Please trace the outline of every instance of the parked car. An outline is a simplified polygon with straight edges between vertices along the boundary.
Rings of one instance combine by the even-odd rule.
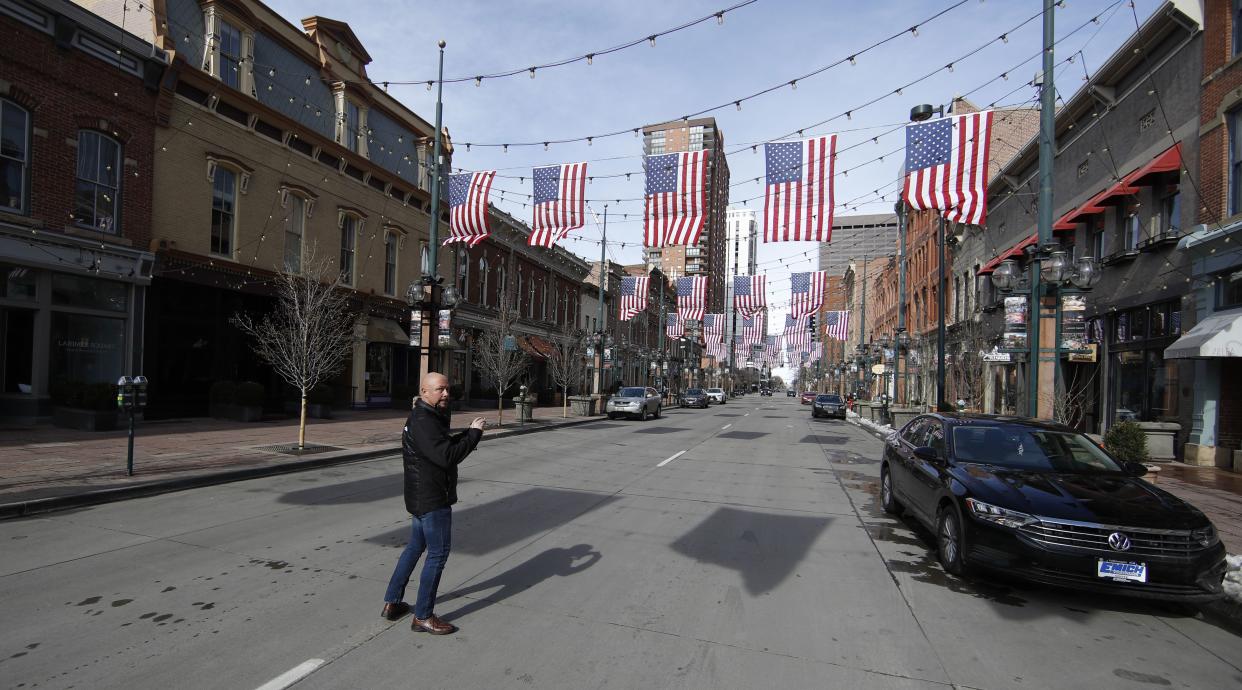
[[[722,388],[707,388],[706,392],[710,402],[721,404],[727,404],[727,396],[725,392]]]
[[[789,397],[796,397],[796,393],[795,390],[791,389],[787,389],[786,392],[786,396]]]
[[[662,401],[660,393],[653,387],[624,387],[606,401],[605,409],[608,419],[615,419],[620,416],[635,417],[643,421],[652,418],[658,418],[662,411]]]
[[[760,392],[761,396],[768,396],[768,397],[772,396],[772,390],[769,388],[763,388]]]
[[[1226,555],[1213,524],[1195,507],[1139,478],[1147,472],[1141,463],[1121,463],[1077,430],[1050,422],[985,415],[940,413],[917,417],[887,439],[881,466],[881,504],[888,513],[907,512],[933,530],[940,561],[947,572],[961,574],[974,567],[1003,571],[1033,581],[1070,588],[1168,600],[1205,601],[1221,597]]]
[[[846,419],[846,407],[845,402],[840,395],[832,394],[820,394],[815,397],[812,406],[812,417],[817,418],[822,416],[827,417],[835,417],[843,420]]]
[[[682,395],[681,400],[683,407],[694,407],[707,408],[709,405],[709,396],[702,388],[692,388],[686,390]]]
[[[801,394],[800,399],[800,404],[811,404],[816,397],[817,393],[812,391],[806,391]]]

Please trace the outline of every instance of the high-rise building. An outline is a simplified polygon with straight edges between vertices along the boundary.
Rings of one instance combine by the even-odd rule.
[[[724,152],[724,138],[713,117],[676,121],[643,127],[644,156],[677,152],[707,150],[711,152],[706,172],[706,206],[703,232],[695,245],[648,248],[644,251],[644,261],[649,269],[659,268],[671,279],[688,276],[709,276],[708,301],[708,312],[721,312],[725,305],[726,265],[726,213],[728,202],[730,175]]]
[[[895,213],[864,214],[834,217],[831,242],[822,244],[819,250],[818,265],[819,270],[827,270],[829,276],[842,276],[853,260],[868,257],[885,256],[895,254],[898,235],[898,221]]]
[[[735,333],[739,332],[739,318],[733,310],[734,299],[733,286],[733,277],[740,275],[754,275],[757,271],[757,253],[758,231],[757,214],[755,210],[744,208],[729,208],[726,214],[726,268],[724,281],[725,289],[724,311],[729,315],[725,327],[725,343],[731,343]]]

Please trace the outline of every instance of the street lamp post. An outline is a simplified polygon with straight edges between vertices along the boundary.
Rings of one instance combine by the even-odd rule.
[[[946,322],[946,290],[945,227],[946,223],[943,211],[939,214],[938,235],[938,273],[937,302],[938,317],[937,340],[937,377],[936,410],[941,411],[945,410],[945,344]],[[911,108],[910,117],[911,121],[920,122],[930,119],[933,113],[944,116],[944,105],[932,107],[928,103]]]
[[[904,347],[903,337],[908,340],[906,319],[907,241],[907,221],[906,206],[904,201],[898,201],[895,209],[898,221],[900,244],[898,264],[899,272],[898,317],[896,344],[897,348],[894,359],[894,377],[895,387],[901,388],[900,403],[907,403],[909,398],[904,380],[899,379],[902,361],[902,355]]]

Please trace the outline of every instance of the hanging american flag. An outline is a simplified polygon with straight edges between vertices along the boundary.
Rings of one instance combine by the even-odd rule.
[[[832,135],[793,142],[765,144],[766,172],[764,242],[801,241],[829,242],[831,238],[833,211],[833,183],[836,136]]]
[[[986,218],[987,187],[990,140],[993,111],[984,111],[906,125],[906,174],[902,198],[914,209],[943,209],[945,219],[978,225],[983,224]]]
[[[535,246],[551,247],[572,230],[583,227],[585,220],[585,191],[587,164],[583,162],[536,168],[532,172],[533,186],[533,229],[528,244]]]
[[[488,196],[496,171],[482,171],[470,173],[453,174],[448,176],[450,213],[449,236],[443,243],[464,242],[473,247],[489,235],[488,210]]]
[[[726,314],[705,314],[703,318],[703,335],[705,343],[711,344],[715,344],[723,342],[724,330]]]
[[[795,347],[804,347],[809,345],[811,335],[809,329],[809,315],[804,315],[797,317],[787,314],[783,333],[786,341],[792,350]]]
[[[782,337],[779,335],[766,335],[765,350],[765,355],[769,360],[778,359],[780,354]]]
[[[815,313],[822,306],[826,276],[826,271],[815,271],[811,272],[801,272],[791,274],[791,287],[792,293],[791,312],[794,317]]]
[[[747,346],[762,343],[766,332],[764,321],[764,313],[761,312],[749,317],[743,317],[742,322],[742,343]]]
[[[627,321],[646,309],[650,277],[644,277],[624,276],[621,281],[618,320]]]
[[[705,276],[686,276],[677,279],[677,305],[678,313],[683,321],[697,321],[703,318],[706,307],[706,293],[709,279]]]
[[[644,244],[649,247],[662,247],[672,245],[691,245],[697,243],[704,226],[706,174],[709,150],[646,156],[645,161],[646,178],[644,224],[645,231]]]
[[[766,275],[760,275],[746,276],[740,275],[734,277],[734,307],[736,311],[744,316],[753,315],[766,307]]]
[[[813,362],[822,359],[823,345],[819,341],[811,344],[809,359],[808,360]]]
[[[850,311],[829,311],[824,313],[824,320],[827,337],[837,340],[846,341],[848,336]]]
[[[727,366],[729,353],[729,349],[727,344],[718,342],[712,342],[707,345],[707,350],[709,355],[717,360],[718,365]]]
[[[683,336],[685,332],[684,323],[679,316],[677,312],[668,312],[666,316],[666,336],[672,338],[679,338]]]

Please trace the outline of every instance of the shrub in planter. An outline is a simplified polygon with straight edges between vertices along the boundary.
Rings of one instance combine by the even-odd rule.
[[[325,383],[321,383],[309,390],[307,394],[307,400],[308,404],[319,405],[331,405],[335,399],[335,389],[330,385]]]
[[[223,380],[214,382],[211,386],[209,392],[209,404],[214,407],[233,404],[236,387],[236,383],[232,381]]]
[[[265,388],[261,384],[254,382],[242,382],[237,384],[234,392],[233,399],[234,404],[244,407],[262,407],[265,399]]]
[[[59,381],[53,385],[53,399],[56,405],[53,411],[53,422],[56,426],[90,431],[109,430],[117,428],[118,412],[115,383],[99,383],[85,384],[78,382]]]
[[[1117,460],[1124,462],[1145,462],[1149,460],[1146,435],[1137,423],[1130,421],[1123,421],[1113,425],[1104,436],[1104,446]]]

